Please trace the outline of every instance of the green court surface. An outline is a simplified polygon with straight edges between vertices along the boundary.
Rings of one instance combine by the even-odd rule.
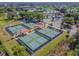
[[[39,35],[38,35],[34,32],[29,35],[22,37],[18,38],[23,42],[24,42],[24,44],[28,46],[31,50],[31,51],[35,51],[36,50],[41,46],[48,41],[48,40],[44,38]]]
[[[31,29],[32,29],[36,26],[35,25],[34,23],[25,23],[27,24],[23,24],[27,27],[27,26]]]
[[[43,29],[35,30],[34,32],[30,33],[28,34],[30,35],[22,36],[18,37],[18,42],[20,42],[20,44],[21,44],[27,48],[30,53],[33,53],[38,50],[46,44],[55,38],[60,34],[61,34],[61,32],[56,30],[52,28],[53,29],[47,28]],[[12,35],[13,35],[17,32],[22,29],[26,29],[24,28],[29,29],[30,29],[34,28],[35,24],[33,23],[26,23],[28,24],[23,24],[9,27],[7,28],[8,30],[7,31]]]
[[[38,32],[42,33],[39,35],[43,34],[51,38],[51,39],[55,37],[59,34],[62,33],[54,29],[46,28],[44,29],[38,30]]]
[[[19,25],[8,27],[6,28],[7,30],[10,34],[11,35],[15,35],[13,34],[20,33],[18,32],[22,29],[31,29],[23,24],[21,24]]]

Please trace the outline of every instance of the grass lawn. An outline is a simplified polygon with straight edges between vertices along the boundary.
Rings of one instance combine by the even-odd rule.
[[[46,55],[44,56],[48,55],[49,51],[54,50],[55,50],[56,46],[57,47],[60,42],[61,44],[61,40],[62,41],[65,39],[65,35],[68,33],[65,32],[58,37],[53,40],[49,43],[43,48],[36,52],[35,55],[41,56]]]
[[[1,19],[0,20],[0,26],[2,26],[6,25],[8,21]]]
[[[58,46],[58,42],[59,43],[63,40],[64,40],[66,33],[64,31],[64,33],[60,35],[60,36],[53,40],[45,46],[43,47],[45,48],[42,48],[35,53],[35,55],[41,56],[46,55],[50,52],[49,51],[56,49],[54,48]],[[12,53],[12,49],[11,51],[12,47],[19,45],[16,41],[17,40],[10,40],[10,39],[6,33],[1,29],[0,31],[3,33],[0,33],[0,37],[2,42],[3,42],[3,45],[7,51],[9,55],[14,55]],[[7,21],[3,20],[1,21],[0,22],[0,26],[5,26],[7,23],[8,22],[10,21],[5,22]],[[31,55],[27,52],[26,51],[27,55]]]
[[[4,25],[5,27],[10,21],[10,23],[14,21],[12,20],[7,20],[2,17],[0,19],[0,39],[2,43],[4,48],[8,54],[12,56],[13,54],[12,48],[16,46],[21,46],[15,41],[17,40],[11,40],[11,38],[9,37],[4,29]],[[27,51],[25,51],[27,56],[30,55]],[[16,22],[16,21],[15,20],[15,22]]]
[[[5,49],[9,55],[13,55],[13,51],[12,50],[12,48],[18,45],[21,46],[16,42],[16,40],[11,40],[11,38],[7,35],[6,31],[4,31],[4,26],[5,26],[10,23],[9,22],[12,24],[12,23],[15,24],[16,23],[16,21],[15,22],[12,20],[9,21],[9,20],[4,19],[4,17],[2,17],[0,18],[0,39],[2,42]],[[48,55],[49,51],[54,50],[58,46],[58,43],[60,43],[63,40],[65,39],[66,32],[65,32],[58,37],[56,38],[35,53],[35,55],[38,55],[38,56]],[[31,55],[26,51],[26,55]],[[13,22],[14,22],[14,23]]]
[[[5,21],[4,17],[0,17],[0,26],[1,26],[7,23],[7,21]]]

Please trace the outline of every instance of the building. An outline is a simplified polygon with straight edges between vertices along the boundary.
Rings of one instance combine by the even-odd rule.
[[[77,31],[77,29],[75,25],[71,26],[71,28],[69,34],[71,36],[75,35]]]
[[[19,6],[18,8],[17,6],[17,11],[31,11],[29,12],[37,11],[35,10],[37,9],[32,6]]]
[[[43,23],[44,22],[47,24],[52,24],[53,27],[60,29],[61,27],[62,20],[63,18],[63,14],[58,11],[52,10],[47,10],[45,13],[44,11],[45,19],[43,19]]]
[[[58,29],[59,29],[63,26],[61,25],[63,17],[61,16],[55,16],[53,22],[53,27],[54,27]]]

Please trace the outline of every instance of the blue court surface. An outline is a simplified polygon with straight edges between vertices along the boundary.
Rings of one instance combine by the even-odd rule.
[[[34,32],[29,35],[23,37],[19,37],[19,40],[24,43],[23,45],[27,47],[28,47],[30,52],[33,52],[37,50],[47,42],[49,41],[43,37],[39,35]]]
[[[19,24],[21,25],[10,26],[12,27],[7,27],[6,30],[11,34],[9,35],[14,35],[14,34],[19,32],[19,30],[24,29],[31,29],[23,24]]]
[[[38,50],[46,44],[55,38],[60,34],[61,34],[61,31],[56,30],[52,28],[53,29],[49,28],[45,28],[45,29],[34,30],[36,31],[29,34],[29,35],[18,37],[18,42],[24,46],[25,46],[27,50],[31,53],[33,53]],[[25,28],[28,29],[32,28],[36,25],[32,23],[28,23],[30,24],[22,24],[15,26],[7,27],[6,30],[11,34],[9,35],[13,35],[20,30]]]
[[[31,29],[32,29],[36,26],[35,25],[34,23],[25,23],[27,24],[23,24],[27,27],[27,26]]]
[[[38,33],[40,33],[40,35],[45,36],[49,37],[51,39],[55,38],[57,36],[62,32],[58,31],[57,30],[52,28],[53,29],[48,28],[44,28],[46,29],[37,30]],[[44,35],[42,35],[42,34],[43,34]]]

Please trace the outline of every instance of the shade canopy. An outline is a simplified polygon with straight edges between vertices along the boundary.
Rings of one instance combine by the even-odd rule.
[[[24,34],[29,33],[31,31],[27,29],[21,29],[20,32]]]

